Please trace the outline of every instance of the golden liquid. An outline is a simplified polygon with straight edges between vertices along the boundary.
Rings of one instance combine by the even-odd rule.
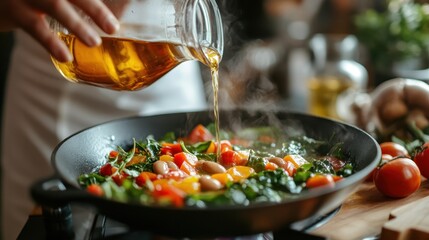
[[[308,84],[309,94],[309,112],[316,115],[333,118],[338,118],[336,110],[337,99],[340,94],[349,88],[353,86],[352,82],[348,80],[341,77],[333,76],[318,76],[309,80]]]
[[[167,42],[150,42],[138,40],[104,37],[100,46],[90,48],[77,39],[74,35],[68,35],[59,33],[59,37],[65,42],[74,58],[72,62],[63,63],[59,62],[52,58],[55,66],[63,75],[67,79],[71,81],[117,90],[137,90],[149,86],[176,66],[185,61],[195,59],[210,67],[212,79],[214,118],[216,143],[220,146],[219,128],[218,89],[218,85],[219,77],[218,73],[221,56],[216,50],[207,48],[201,52],[194,48],[178,44]],[[220,156],[220,147],[218,148],[217,156]]]
[[[166,42],[150,42],[137,40],[105,37],[102,38],[102,45],[91,48],[86,46],[73,35],[67,35],[59,33],[59,37],[65,42],[74,58],[72,62],[63,63],[52,59],[56,67],[63,75],[67,79],[71,81],[117,90],[137,90],[149,86],[176,66],[184,61],[192,59],[198,59],[207,65],[207,64],[196,49],[178,44]]]
[[[221,59],[220,54],[216,51],[212,49],[204,49],[204,52],[207,59],[208,65],[210,67],[212,80],[213,96],[213,107],[214,113],[215,135],[218,148],[217,149],[217,157],[219,158],[221,152],[220,143],[220,129],[219,124],[220,126],[219,119],[218,93],[219,85],[219,64]]]

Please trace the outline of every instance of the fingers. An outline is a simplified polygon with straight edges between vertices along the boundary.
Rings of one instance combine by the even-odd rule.
[[[72,61],[72,57],[67,47],[49,27],[44,15],[38,12],[34,11],[34,9],[30,8],[26,5],[18,5],[15,10],[19,10],[21,17],[16,20],[17,25],[19,26],[41,44],[53,57],[62,62]]]
[[[73,0],[74,5],[84,11],[87,15],[91,17],[94,22],[105,32],[109,34],[116,32],[119,28],[119,23],[118,21],[111,11],[102,1],[98,0],[93,0],[93,4],[88,4],[88,0]]]
[[[20,22],[20,26],[29,33],[47,49],[51,53],[53,57],[62,62],[71,61],[72,57],[69,51],[65,45],[49,27],[44,15],[47,14],[57,21],[75,35],[85,44],[91,47],[101,44],[100,34],[77,12],[81,11],[93,20],[101,29],[107,33],[113,33],[119,28],[119,24],[117,20],[111,12],[101,0],[93,0],[89,1],[85,0],[41,0],[37,1],[29,0],[16,0],[21,2],[20,7],[23,9],[20,13],[21,17]]]
[[[66,28],[77,36],[84,43],[89,46],[95,46],[101,43],[101,39],[97,32],[86,22],[82,18],[74,7],[69,1],[65,0],[45,0],[41,1],[31,1],[34,7],[49,15],[60,23]],[[90,5],[97,1],[91,0],[86,4]]]

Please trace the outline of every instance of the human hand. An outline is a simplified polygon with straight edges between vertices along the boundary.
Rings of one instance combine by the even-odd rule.
[[[77,9],[81,10],[87,15],[104,31],[109,34],[114,33],[119,27],[119,23],[115,17],[102,1],[98,0],[4,0],[0,0],[0,31],[8,31],[17,28],[21,28],[33,37],[55,58],[59,61],[64,62],[71,61],[72,57],[66,46],[49,27],[46,16],[49,16],[55,19],[70,31],[76,35],[82,42],[89,46],[95,46],[101,44],[101,39],[97,32],[86,22],[80,16]]]

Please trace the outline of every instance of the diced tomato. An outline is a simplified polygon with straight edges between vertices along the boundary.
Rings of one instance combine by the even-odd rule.
[[[111,151],[110,151],[109,155],[109,159],[116,159],[116,158],[119,154],[119,152],[114,150],[113,150]]]
[[[172,204],[177,207],[181,207],[184,206],[184,199],[186,195],[185,192],[176,187],[175,187],[170,184],[166,183],[167,184],[160,184],[156,185],[152,194],[158,202],[168,201]]]
[[[91,194],[96,196],[100,196],[100,197],[104,195],[104,192],[100,185],[96,184],[92,184],[88,186],[87,186],[86,190]]]
[[[182,152],[181,152],[174,155],[174,163],[180,168],[183,163],[184,162],[186,161],[188,163],[192,166],[195,166],[198,160],[198,158],[194,155],[190,153]]]
[[[274,170],[278,168],[279,166],[276,164],[271,162],[267,162],[265,166],[265,170]]]
[[[180,167],[180,171],[181,170],[190,176],[193,176],[197,174],[197,172],[194,166],[190,165],[188,162],[184,161]]]
[[[116,172],[117,170],[117,168],[113,166],[109,163],[107,163],[101,167],[99,171],[100,175],[105,176],[110,176]]]
[[[340,176],[334,175],[333,177],[332,175],[334,182],[337,182],[343,179],[344,179],[344,178]]]
[[[142,172],[136,177],[135,181],[137,185],[141,187],[145,185],[147,181],[153,181],[157,179],[157,174],[150,172]]]
[[[220,151],[222,152],[220,153],[230,150],[232,150],[232,145],[230,141],[228,140],[221,140],[220,143],[221,147]],[[217,147],[218,143],[214,141],[212,141],[210,145],[206,151],[206,153],[217,153]]]
[[[297,170],[297,169],[293,163],[288,161],[285,161],[285,163],[282,167],[288,174],[290,176],[294,176]]]
[[[306,187],[308,188],[312,188],[324,186],[328,186],[333,187],[335,184],[334,177],[333,179],[332,175],[327,174],[329,175],[316,174],[308,179],[306,182]]]
[[[210,131],[205,127],[201,124],[198,124],[189,134],[187,137],[187,141],[192,144],[193,143],[209,141],[213,139],[214,138]]]
[[[118,186],[122,186],[122,185],[124,181],[128,176],[126,173],[122,172],[121,173],[115,174],[112,176],[112,178],[114,181]]]
[[[170,155],[172,156],[177,153],[182,152],[182,148],[180,144],[181,143],[163,143],[161,149],[160,148],[161,155]]]
[[[219,160],[219,163],[225,167],[228,168],[238,165],[242,162],[242,158],[241,158],[240,154],[235,151],[231,150],[227,150],[227,151],[221,153],[221,156]]]
[[[334,170],[337,171],[344,167],[345,165],[345,161],[342,160],[336,157],[332,156],[326,156],[325,159],[329,161],[331,164]]]
[[[232,150],[232,145],[230,141],[226,140],[222,140],[220,141],[221,149],[221,153],[224,152],[229,151],[227,150]],[[216,150],[217,152],[217,147]]]

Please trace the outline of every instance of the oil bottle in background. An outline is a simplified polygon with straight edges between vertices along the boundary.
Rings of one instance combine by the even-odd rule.
[[[314,74],[307,82],[309,101],[308,111],[312,114],[320,116],[338,119],[337,110],[337,100],[340,95],[346,91],[363,91],[367,86],[368,77],[367,70],[361,64],[356,61],[356,55],[358,51],[358,40],[352,35],[336,35],[316,34],[310,39],[309,46],[311,52],[314,60],[313,62]]]

